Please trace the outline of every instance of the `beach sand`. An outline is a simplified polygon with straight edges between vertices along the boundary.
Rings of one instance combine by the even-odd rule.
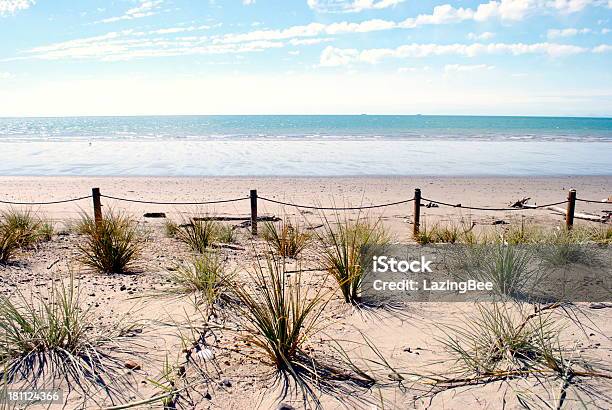
[[[164,212],[174,219],[195,212],[230,216],[249,215],[249,200],[201,207],[128,203],[102,198],[103,207],[125,210],[136,216],[148,233],[149,238],[133,275],[105,275],[87,271],[76,260],[79,235],[67,230],[69,220],[78,218],[80,212],[92,212],[91,198],[72,203],[32,207],[40,214],[55,221],[59,235],[19,254],[11,264],[0,266],[1,289],[4,295],[18,289],[23,292],[38,291],[56,277],[65,278],[72,272],[77,278],[83,301],[92,308],[100,324],[109,324],[126,313],[143,330],[133,335],[134,352],[123,356],[140,364],[141,370],[126,370],[134,391],[126,391],[124,400],[142,400],[160,391],[151,380],[159,380],[165,359],[172,361],[184,356],[178,331],[187,332],[187,322],[198,319],[189,300],[154,296],[167,286],[167,272],[192,255],[187,248],[164,234],[162,219],[142,219],[143,212]],[[394,202],[412,198],[415,188],[420,188],[424,198],[468,206],[504,207],[522,197],[531,197],[531,205],[565,201],[569,188],[576,188],[579,198],[600,200],[612,194],[612,176],[590,177],[530,178],[443,178],[437,177],[297,178],[33,177],[0,177],[0,201],[49,201],[89,195],[92,187],[99,187],[103,195],[150,201],[172,202],[206,201],[246,197],[251,189],[257,189],[260,197],[301,204],[325,206],[353,206]],[[443,336],[440,325],[459,323],[477,311],[473,303],[412,303],[400,313],[382,310],[369,313],[360,312],[346,306],[336,294],[324,311],[325,328],[307,343],[314,349],[330,350],[320,341],[331,338],[348,341],[345,347],[355,356],[363,349],[350,344],[363,341],[364,334],[393,365],[414,373],[447,370],[451,363],[437,339]],[[259,361],[252,346],[246,345],[235,332],[219,330],[210,341],[217,365],[211,372],[214,379],[191,388],[192,408],[233,409],[275,409],[277,402],[271,380],[272,368]],[[513,389],[542,389],[531,381],[516,381],[506,384],[501,382],[449,390],[429,398],[420,398],[421,391],[391,387],[360,392],[354,396],[359,402],[344,401],[348,408],[381,408],[381,396],[387,408],[500,408],[504,399],[508,408],[519,408]],[[520,224],[522,214],[530,222],[552,226],[562,224],[563,217],[544,210],[490,212],[441,207],[423,209],[423,219],[428,223],[468,220],[488,229],[496,220]],[[592,309],[583,302],[580,306],[593,331],[584,333],[571,323],[562,336],[591,356],[608,364],[611,360],[612,308]],[[383,218],[398,243],[412,241],[412,203],[367,211],[368,215]],[[251,269],[255,248],[264,246],[261,238],[253,238],[247,228],[240,228],[237,249],[220,249],[231,265],[239,270]],[[313,224],[321,217],[317,212],[298,213],[295,209],[259,200],[259,215],[296,215]],[[320,271],[305,276],[306,282],[333,290],[334,286]],[[578,203],[578,211],[596,213],[610,209],[610,205]],[[304,256],[303,267],[317,267],[317,253],[310,249]],[[322,396],[323,408],[343,408],[343,404],[328,396]],[[299,409],[303,405],[296,397],[283,400]],[[77,406],[80,399],[76,395],[70,399],[69,408]]]

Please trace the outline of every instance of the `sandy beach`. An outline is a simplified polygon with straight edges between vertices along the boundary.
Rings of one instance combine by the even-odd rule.
[[[103,207],[130,212],[146,232],[147,240],[133,273],[121,275],[96,273],[79,264],[77,246],[83,238],[69,228],[81,212],[92,213],[91,198],[73,203],[31,207],[42,217],[54,221],[56,233],[51,240],[21,251],[11,263],[0,266],[1,292],[7,296],[17,289],[22,292],[40,292],[50,280],[75,276],[83,303],[92,309],[99,325],[108,325],[126,315],[134,327],[121,358],[138,364],[137,368],[120,370],[130,384],[121,401],[138,402],[164,392],[159,387],[165,363],[181,361],[186,348],[179,335],[187,335],[201,318],[189,298],[164,295],[169,273],[193,254],[187,247],[164,233],[164,219],[143,218],[144,212],[165,212],[170,220],[194,213],[227,216],[249,216],[249,201],[207,207],[158,205],[123,202],[102,198]],[[612,177],[542,178],[442,178],[438,177],[294,178],[0,177],[0,201],[51,201],[89,195],[92,187],[99,187],[103,195],[157,202],[187,202],[246,197],[250,189],[257,189],[260,196],[293,203],[323,206],[353,206],[394,202],[412,197],[415,187],[420,187],[424,198],[470,206],[504,207],[524,197],[531,197],[531,205],[564,201],[570,188],[577,189],[579,198],[604,199],[612,192]],[[460,323],[478,311],[474,303],[410,303],[398,311],[377,310],[365,312],[343,303],[332,281],[321,270],[305,274],[304,283],[329,290],[331,297],[322,314],[321,329],[306,342],[307,349],[335,357],[328,340],[338,340],[353,357],[376,359],[372,352],[364,347],[364,335],[393,366],[404,369],[408,375],[448,370],[452,360],[439,341],[444,337],[443,326]],[[278,388],[272,387],[273,371],[253,346],[243,340],[240,334],[230,330],[236,321],[231,312],[223,310],[225,330],[216,330],[205,347],[215,359],[208,364],[209,380],[198,379],[194,369],[186,369],[187,375],[200,382],[182,386],[182,408],[241,409],[276,409]],[[401,387],[392,383],[372,389],[356,389],[351,399],[322,394],[320,400],[324,408],[498,408],[501,401],[506,401],[506,408],[521,407],[515,392],[524,390],[540,393],[552,403],[559,399],[538,382],[526,379],[459,387],[428,396],[426,384],[417,389],[407,378]],[[612,324],[610,308],[592,309],[588,302],[577,305],[588,323],[587,333],[570,321],[561,338],[594,360],[610,364]],[[546,210],[492,212],[441,207],[423,209],[422,217],[427,223],[457,221],[467,218],[485,229],[493,228],[493,222],[503,220],[512,225],[521,223],[523,213],[529,223],[553,227],[562,224],[563,217]],[[232,268],[242,272],[251,270],[255,252],[265,248],[265,242],[243,227],[236,229],[236,243],[218,250]],[[412,242],[412,203],[367,211],[367,216],[382,219],[398,243]],[[321,216],[315,211],[299,211],[260,200],[260,215],[297,216],[307,223],[316,224]],[[321,264],[318,251],[313,248],[306,250],[299,263],[290,261],[289,267],[316,268]],[[99,394],[86,399],[86,407],[109,406],[112,402]],[[579,203],[580,212],[599,213],[610,205]],[[283,398],[283,403],[300,409],[304,406],[299,395]],[[81,408],[84,398],[75,393],[68,400],[68,408]],[[610,384],[595,380],[595,384],[609,393]],[[591,396],[593,406],[606,406],[606,402]],[[160,408],[159,400],[137,408]],[[386,374],[387,382],[393,382],[393,375]],[[347,214],[355,218],[356,211]]]

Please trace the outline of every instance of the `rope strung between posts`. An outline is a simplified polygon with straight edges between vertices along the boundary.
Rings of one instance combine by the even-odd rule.
[[[453,204],[432,200],[433,199],[422,198],[423,201],[428,201],[432,203],[450,207],[466,209],[472,210],[493,211],[519,211],[530,210],[549,207],[550,206],[560,205],[569,202],[566,200],[558,202],[542,205],[518,208],[495,208],[477,207],[463,206],[460,204]]]
[[[589,203],[597,203],[601,204],[612,203],[611,201],[607,200],[590,200],[586,199],[576,198],[576,201],[584,202]]]
[[[320,207],[307,205],[303,205],[279,201],[260,196],[258,196],[258,199],[282,205],[291,206],[298,208],[310,209],[321,210],[357,210],[378,208],[392,206],[407,203],[414,201],[413,198],[405,200],[389,203],[373,205],[354,207]]]
[[[91,194],[87,196],[79,197],[78,198],[74,198],[63,200],[52,201],[42,202],[24,202],[8,201],[0,200],[0,203],[4,204],[15,205],[27,205],[31,206],[38,205],[46,205],[59,204],[79,201],[84,199],[88,199],[91,198]]]
[[[247,197],[243,197],[231,199],[223,200],[219,200],[199,202],[168,202],[152,201],[148,201],[132,199],[117,197],[101,194],[100,197],[121,201],[128,202],[148,204],[163,205],[202,205],[223,203],[236,202],[250,199]]]

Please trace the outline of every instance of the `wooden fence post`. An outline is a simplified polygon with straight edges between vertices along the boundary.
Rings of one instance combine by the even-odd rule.
[[[102,217],[100,189],[98,188],[92,188],[92,195],[94,211],[94,218],[96,223],[100,223],[102,221]]]
[[[420,228],[420,216],[421,194],[421,190],[418,188],[416,188],[414,194],[414,212],[413,231],[413,235],[415,238],[418,236]]]
[[[257,235],[257,198],[258,198],[257,194],[257,190],[250,190],[250,195],[251,217],[251,227],[252,235]]]
[[[575,206],[576,200],[576,191],[575,189],[571,189],[568,194],[567,210],[566,215],[566,227],[568,230],[572,229],[574,221]]]

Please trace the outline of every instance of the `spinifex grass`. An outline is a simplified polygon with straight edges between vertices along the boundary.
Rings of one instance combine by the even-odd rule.
[[[545,272],[538,266],[531,249],[512,245],[493,245],[485,247],[485,251],[478,254],[481,259],[476,273],[476,277],[484,281],[489,281],[493,283],[494,287],[500,294],[508,296],[517,296],[529,290],[533,290],[540,282],[544,276]]]
[[[233,276],[227,272],[226,262],[218,253],[212,252],[206,252],[193,257],[192,260],[177,267],[175,271],[171,272],[168,278],[174,285],[170,292],[178,294],[195,294],[197,303],[206,303],[210,308],[226,294],[229,280]]]
[[[365,267],[371,260],[370,252],[373,247],[384,247],[390,243],[390,236],[383,226],[380,220],[374,222],[366,218],[359,217],[355,220],[342,219],[337,214],[335,224],[331,222],[324,216],[324,234],[319,235],[323,250],[323,258],[326,270],[337,282],[346,303],[358,304],[360,300],[361,286],[366,272]]]
[[[8,262],[18,249],[32,245],[38,241],[45,238],[48,232],[39,217],[29,210],[22,211],[14,209],[11,209],[0,212],[0,263]]]
[[[237,300],[236,307],[250,342],[260,350],[277,370],[283,381],[283,395],[286,395],[289,388],[289,380],[293,380],[306,396],[312,393],[309,383],[316,379],[316,371],[303,348],[304,344],[321,325],[321,314],[325,304],[321,286],[313,293],[305,292],[300,271],[289,274],[285,271],[284,262],[267,254],[264,264],[259,260],[250,274],[246,287],[244,282],[233,282],[232,291]]]
[[[558,229],[553,231],[548,235],[544,239],[538,246],[538,253],[541,259],[548,265],[554,267],[559,267],[574,263],[589,265],[597,263],[597,258],[592,249],[595,230],[571,229],[573,230],[562,229]]]
[[[576,348],[564,347],[561,341],[561,333],[565,326],[561,316],[554,315],[555,310],[562,309],[580,329],[584,330],[574,312],[567,312],[571,308],[557,303],[537,307],[528,314],[524,309],[525,305],[505,304],[478,305],[478,314],[461,325],[447,326],[443,328],[446,338],[440,341],[455,360],[455,366],[449,369],[450,376],[439,375],[425,376],[439,391],[474,384],[532,378],[536,381],[533,385],[543,387],[546,391],[517,391],[517,399],[527,408],[534,408],[528,402],[536,404],[546,403],[546,408],[561,408],[570,401],[581,407],[588,408],[590,403],[612,403],[608,392],[592,382],[596,379],[609,381],[612,377],[609,366],[585,359]],[[550,387],[555,393],[547,392]],[[571,389],[573,396],[568,396]]]
[[[102,391],[111,397],[116,392],[114,382],[120,383],[120,376],[116,371],[123,366],[115,355],[119,350],[116,343],[122,337],[118,327],[102,330],[95,325],[96,320],[92,313],[81,300],[79,292],[71,277],[69,283],[53,281],[45,294],[26,295],[18,292],[11,297],[0,296],[0,363],[1,369],[0,380],[10,386],[16,385],[28,388],[50,388],[57,387],[57,382],[65,382],[70,389],[86,393],[91,388]]]
[[[235,243],[237,240],[236,236],[236,232],[233,226],[229,225],[219,224],[218,231],[216,236],[216,240],[222,243],[229,243],[227,244]]]
[[[77,230],[85,237],[84,242],[77,245],[81,255],[80,259],[82,263],[104,273],[124,273],[132,267],[136,259],[140,254],[144,240],[138,229],[136,221],[128,215],[109,211],[98,223],[88,215],[83,215]]]
[[[278,255],[284,258],[295,258],[308,246],[311,236],[309,233],[305,232],[298,221],[292,221],[286,218],[278,223],[270,222],[265,222],[263,228],[262,236],[271,247],[276,251]]]
[[[219,231],[219,223],[215,221],[207,219],[193,219],[191,220],[184,220],[181,224],[177,226],[174,235],[175,238],[189,246],[191,250],[201,253],[204,253],[216,239]]]
[[[460,224],[454,222],[450,222],[446,224],[441,224],[437,223],[430,227],[424,221],[418,233],[415,237],[416,242],[422,245],[426,245],[432,243],[447,243],[454,244],[460,242],[468,244],[478,243],[479,239],[473,232],[473,224],[469,224],[463,219]]]
[[[559,335],[562,329],[551,315],[543,311],[536,314],[526,314],[520,308],[512,309],[512,305],[494,303],[490,305],[478,305],[478,314],[460,326],[453,326],[445,329],[447,338],[441,342],[455,358],[458,369],[467,373],[494,376],[498,374],[542,369],[559,370],[561,357],[557,347]]]

